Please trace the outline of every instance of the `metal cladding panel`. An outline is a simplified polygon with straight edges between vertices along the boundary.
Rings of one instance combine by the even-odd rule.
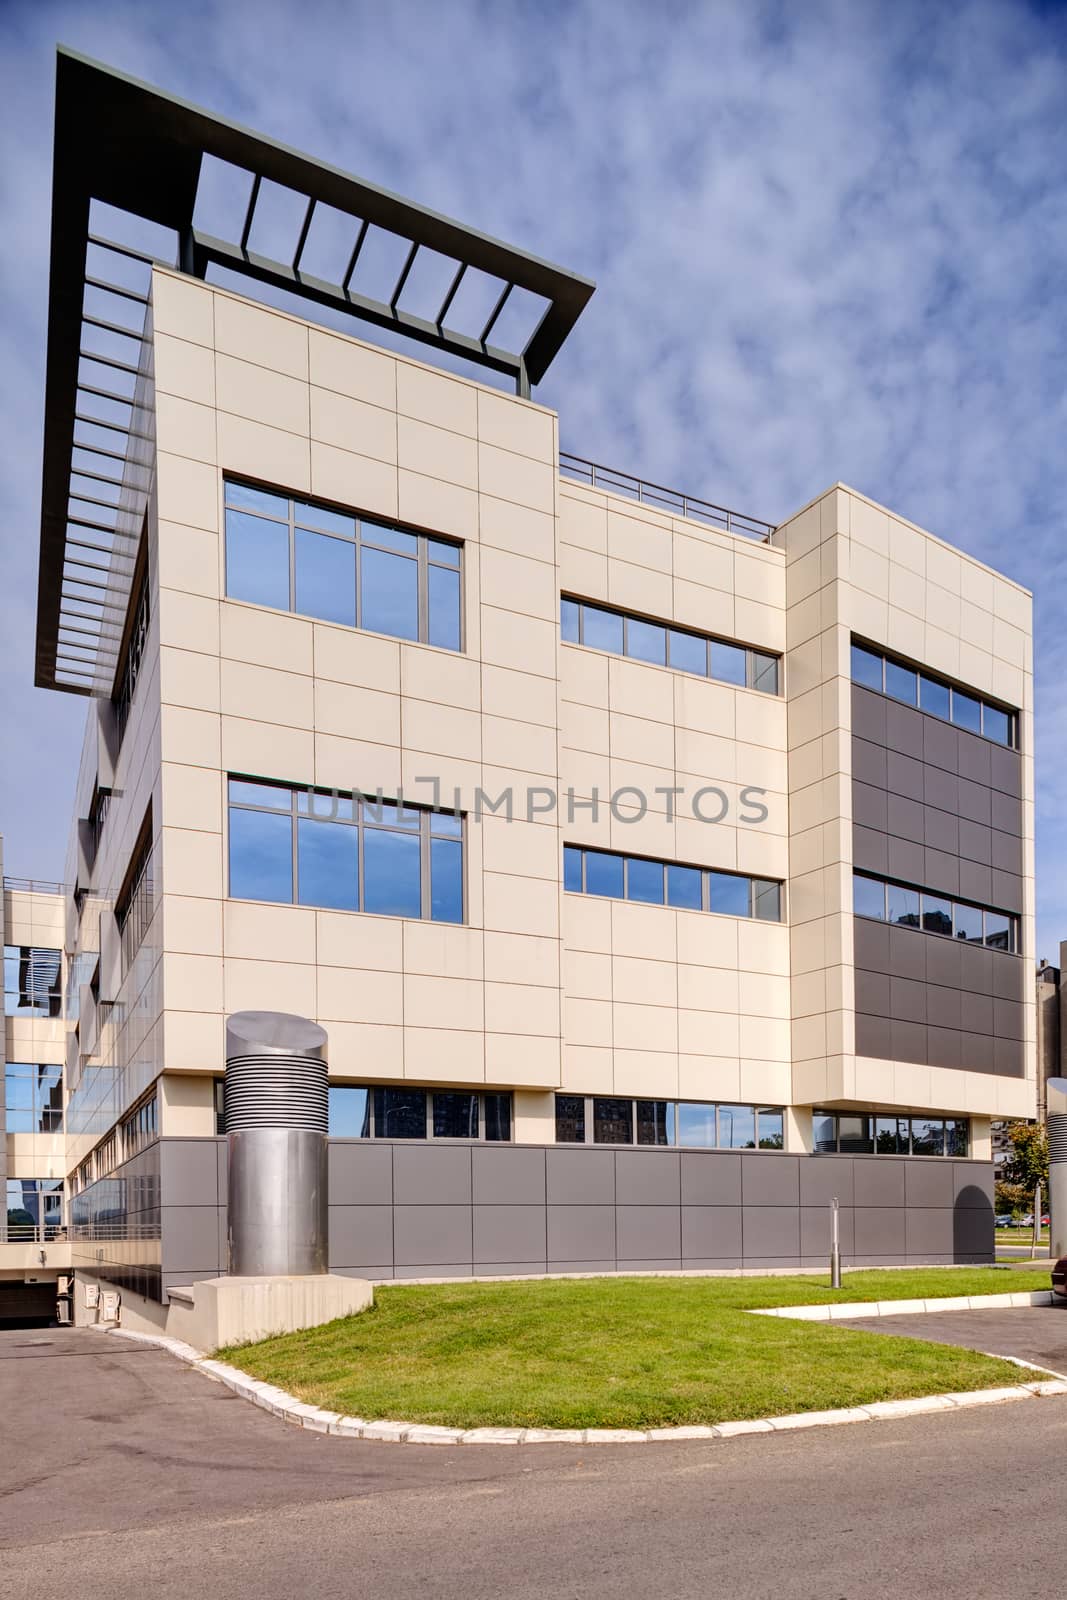
[[[446,1149],[427,1142],[330,1141],[329,1268],[377,1280],[408,1277],[632,1271],[819,1265],[829,1251],[829,1200],[838,1197],[843,1255],[847,1263],[993,1259],[993,1164],[919,1157],[747,1155],[732,1152],[461,1145]],[[163,1228],[164,1284],[225,1270],[225,1250],[213,1245],[207,1214],[215,1216],[225,1241],[226,1205],[211,1203],[220,1193],[213,1160],[226,1140],[164,1140],[143,1154],[163,1175]],[[566,1203],[547,1203],[539,1175],[556,1155],[565,1156]],[[638,1175],[643,1193],[675,1197],[629,1203],[602,1200],[607,1184],[633,1195],[637,1157],[652,1164]],[[411,1168],[399,1191],[416,1199],[393,1199],[392,1170],[398,1154]],[[464,1162],[474,1173],[470,1189],[455,1183]],[[748,1168],[741,1204],[742,1160]],[[121,1261],[124,1246],[114,1243],[111,1251]],[[652,1166],[662,1167],[663,1179],[650,1177]],[[202,1144],[202,1162],[190,1153]]]

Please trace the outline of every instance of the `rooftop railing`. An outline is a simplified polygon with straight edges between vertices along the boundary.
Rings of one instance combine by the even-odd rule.
[[[560,452],[559,463],[562,474],[592,488],[623,495],[658,510],[703,523],[715,529],[765,542],[769,541],[776,525],[657,484],[641,480],[630,474],[592,462],[566,452]]]
[[[5,875],[3,879],[3,889],[34,893],[58,894],[62,895],[66,893],[69,886],[62,883],[31,878],[11,877]]]

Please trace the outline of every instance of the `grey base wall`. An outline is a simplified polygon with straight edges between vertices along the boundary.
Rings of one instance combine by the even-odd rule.
[[[330,1269],[379,1279],[445,1275],[822,1266],[829,1260],[829,1200],[839,1200],[842,1253],[846,1264],[990,1263],[995,1259],[992,1163],[919,1158],[856,1157],[607,1148],[434,1146],[335,1140],[330,1145]]]
[[[843,1260],[850,1265],[992,1263],[995,1258],[992,1163],[925,1158],[859,1157],[621,1148],[372,1142],[334,1139],[329,1144],[330,1269],[379,1281],[408,1277],[825,1266],[829,1256],[829,1200],[839,1200]],[[224,1139],[164,1139],[159,1145],[161,1290],[226,1271],[226,1143]]]

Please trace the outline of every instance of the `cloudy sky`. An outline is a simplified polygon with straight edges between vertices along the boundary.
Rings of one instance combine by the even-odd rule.
[[[1063,554],[1067,348],[1067,8],[1050,0],[809,0],[793,5],[744,0],[445,0],[0,0],[0,139],[3,143],[0,332],[2,435],[0,818],[8,874],[60,874],[84,707],[76,698],[32,689],[54,59],[57,40],[595,278],[599,291],[536,397],[560,410],[563,447],[776,521],[840,478],[1008,573],[1037,594],[1039,951],[1054,959],[1067,926],[1067,865],[1059,795],[1067,767],[1067,577]]]

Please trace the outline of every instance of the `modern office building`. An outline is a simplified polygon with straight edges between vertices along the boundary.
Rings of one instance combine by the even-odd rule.
[[[17,1048],[64,1068],[66,1213],[72,1267],[156,1302],[174,1285],[224,1271],[225,1019],[260,1007],[315,1018],[329,1034],[332,1268],[365,1276],[793,1265],[826,1258],[828,1201],[839,1197],[846,1260],[985,1260],[992,1252],[990,1120],[1035,1109],[1031,597],[961,551],[838,483],[776,527],[562,453],[555,414],[529,398],[593,291],[589,282],[79,58],[59,54],[37,683],[86,697],[87,720],[62,912],[12,913],[12,948],[55,950],[67,1031]],[[231,214],[200,221],[208,176],[242,189]],[[384,289],[361,275],[384,234],[400,251]],[[372,343],[379,329],[417,341],[401,353]],[[422,269],[444,271],[431,304]]]

